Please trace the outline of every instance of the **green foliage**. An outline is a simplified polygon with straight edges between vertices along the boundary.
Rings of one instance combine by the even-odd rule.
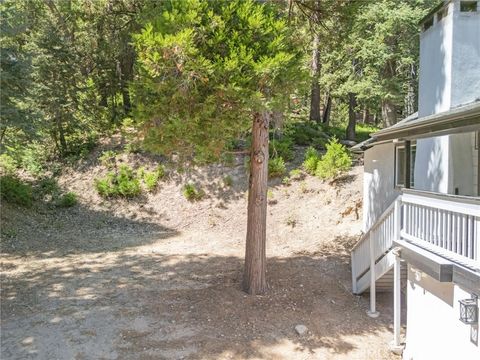
[[[298,145],[305,146],[314,144],[319,145],[323,144],[323,140],[325,137],[323,129],[320,125],[308,122],[295,122],[297,123],[288,124],[286,128],[285,133],[294,143]]]
[[[7,202],[16,204],[27,207],[31,206],[33,201],[32,190],[31,185],[25,183],[16,177],[9,175],[4,176],[0,177],[0,188],[1,198]]]
[[[108,168],[110,168],[114,167],[116,161],[116,157],[117,155],[114,151],[108,150],[106,151],[104,151],[100,157],[98,159],[102,165]]]
[[[199,200],[203,197],[203,192],[195,187],[195,185],[191,184],[186,184],[183,188],[183,194],[186,199],[190,201],[194,201]]]
[[[219,158],[225,148],[236,138],[250,127],[254,112],[275,108],[280,110],[286,107],[288,94],[301,77],[302,67],[298,65],[301,56],[295,33],[288,26],[280,6],[249,0],[237,0],[199,1],[195,0],[155,2],[155,9],[147,12],[142,31],[134,36],[138,58],[138,82],[133,83],[137,104],[135,117],[145,131],[144,148],[169,156],[175,154],[202,162],[210,162]]]
[[[315,175],[323,179],[330,179],[338,177],[342,173],[347,171],[351,168],[352,164],[352,160],[348,151],[342,144],[340,144],[336,138],[332,138],[330,142],[326,145],[327,147],[327,151],[325,155],[319,160],[316,168]]]
[[[284,185],[288,185],[287,186],[291,185],[291,179],[287,176],[288,177],[284,177],[282,180],[282,184]]]
[[[113,197],[133,197],[138,196],[141,192],[140,182],[132,169],[126,165],[121,165],[117,173],[113,172],[109,172],[104,178],[96,179],[95,182],[96,189],[101,196],[106,198]]]
[[[270,157],[274,158],[279,157],[283,158],[285,160],[290,160],[294,159],[293,144],[292,140],[288,137],[283,137],[279,139],[274,139],[270,140],[269,145],[269,151]]]
[[[314,147],[310,146],[305,152],[304,157],[303,167],[308,174],[314,175],[320,158],[318,152]]]
[[[285,174],[286,170],[286,168],[284,160],[282,157],[275,157],[277,158],[273,158],[269,159],[268,164],[268,177],[271,178],[279,177]]]
[[[317,156],[313,156],[308,158],[303,162],[303,166],[306,172],[311,175],[314,175],[317,168],[317,165],[319,161],[319,157]]]
[[[370,138],[370,134],[377,132],[379,129],[378,127],[368,124],[364,124],[360,123],[356,125],[356,138],[357,142],[361,142],[366,140]]]
[[[67,193],[59,197],[57,204],[59,207],[63,207],[68,208],[66,207],[71,207],[75,206],[78,202],[77,195],[73,192],[67,192]]]
[[[158,166],[156,170],[152,171],[144,171],[141,176],[142,176],[146,189],[151,192],[152,191],[156,188],[159,181],[159,180],[165,176],[165,172],[164,168],[161,164],[160,166]]]
[[[289,175],[292,180],[298,180],[302,178],[302,171],[299,169],[294,169],[290,171]]]
[[[311,146],[307,148],[304,155],[304,160],[307,160],[308,158],[315,157],[319,158],[319,154],[317,150],[312,146]]]
[[[39,194],[44,196],[47,195],[51,195],[52,197],[56,197],[61,191],[61,190],[55,178],[48,177],[40,180],[37,185],[37,190]]]
[[[0,174],[6,175],[10,175],[14,174],[17,168],[17,165],[15,161],[10,155],[6,154],[1,154],[0,157]]]
[[[226,185],[224,186],[231,187],[233,184],[233,178],[229,175],[228,175],[223,178],[223,183]]]

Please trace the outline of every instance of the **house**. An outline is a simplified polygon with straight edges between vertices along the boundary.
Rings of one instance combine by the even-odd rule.
[[[418,113],[412,115],[392,126],[373,133],[371,139],[354,147],[353,151],[364,152],[364,214],[363,218],[364,234],[351,252],[353,292],[359,294],[370,290],[370,317],[378,316],[375,306],[376,291],[393,287],[394,309],[394,337],[391,350],[402,352],[404,360],[439,359],[480,359],[479,327],[480,265],[480,13],[480,1],[451,0],[442,2],[421,21]],[[406,284],[406,337],[402,341],[400,332],[402,275]]]

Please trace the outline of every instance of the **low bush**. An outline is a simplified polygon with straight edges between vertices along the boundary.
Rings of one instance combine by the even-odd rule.
[[[126,165],[121,165],[117,173],[113,172],[109,172],[104,178],[96,179],[95,184],[97,190],[100,195],[107,198],[120,196],[123,197],[133,197],[138,196],[141,192],[140,182],[138,178],[130,167]]]
[[[286,168],[284,160],[282,157],[277,157],[275,158],[269,159],[268,164],[268,177],[270,178],[279,177],[285,174],[286,170]]]
[[[317,143],[325,136],[322,128],[316,124],[312,123],[295,123],[288,126],[285,132],[293,141],[295,144],[304,146],[314,144],[312,143]]]
[[[73,192],[69,192],[59,197],[57,205],[61,207],[66,207],[64,208],[71,207],[72,207],[76,205],[78,201],[77,199],[77,195]]]
[[[347,171],[351,168],[352,162],[350,155],[348,151],[344,145],[340,144],[336,138],[332,138],[326,146],[327,150],[326,154],[319,160],[316,168],[315,175],[323,179],[330,179],[338,177],[342,173]]]
[[[319,154],[317,150],[312,146],[311,146],[307,148],[304,155],[304,160],[308,160],[306,159],[313,157],[319,158]]]
[[[317,165],[319,161],[319,157],[317,156],[313,156],[308,158],[303,162],[303,166],[306,172],[311,175],[314,175],[317,168]]]
[[[15,161],[12,157],[7,154],[1,154],[0,157],[0,174],[6,175],[10,175],[14,174],[17,167],[17,165]]]
[[[28,207],[32,205],[33,199],[32,193],[32,189],[31,185],[24,183],[19,179],[11,175],[6,175],[1,177],[0,178],[0,188],[1,198],[6,201],[10,203],[14,203],[20,205]]]
[[[233,184],[233,178],[229,175],[228,175],[223,178],[223,183],[226,185],[224,186],[231,187]]]
[[[53,197],[57,196],[60,192],[60,188],[55,178],[49,177],[47,177],[42,179],[38,182],[37,189],[39,194],[43,196],[47,195],[51,195]]]
[[[200,200],[202,198],[203,194],[203,192],[202,191],[197,189],[193,184],[186,184],[183,189],[183,194],[186,199],[190,201]]]
[[[283,137],[279,139],[274,139],[269,142],[269,149],[270,157],[273,158],[281,157],[285,160],[291,160],[294,158],[293,145],[293,141],[287,137]]]
[[[294,169],[289,172],[290,179],[294,180],[298,180],[302,178],[302,171],[299,169]]]
[[[165,172],[164,168],[161,164],[156,170],[152,171],[143,171],[142,175],[141,176],[143,179],[145,186],[148,191],[153,191],[156,187],[160,179],[164,177],[165,176]]]
[[[106,167],[108,168],[112,168],[115,164],[117,154],[113,151],[107,150],[109,151],[104,151],[100,157],[98,158],[101,164]]]

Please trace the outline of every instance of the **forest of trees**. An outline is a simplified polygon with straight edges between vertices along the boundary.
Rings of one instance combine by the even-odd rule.
[[[340,128],[344,139],[357,140],[356,128],[359,123],[380,127],[388,126],[416,111],[418,67],[418,22],[435,2],[431,0],[264,0],[164,0],[6,0],[1,3],[1,58],[0,149],[2,162],[35,174],[50,161],[73,162],[89,154],[101,138],[108,137],[126,127],[133,130],[134,136],[129,139],[131,149],[162,154],[167,158],[173,155],[188,164],[217,161],[236,139],[251,137],[250,184],[246,266],[244,288],[253,294],[265,291],[265,249],[266,187],[269,140],[272,132],[282,131],[282,125],[298,122],[315,124],[316,129]]]

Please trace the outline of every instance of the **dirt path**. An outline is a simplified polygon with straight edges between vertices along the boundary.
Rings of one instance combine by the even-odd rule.
[[[122,203],[104,204],[93,195],[85,193],[80,206],[66,212],[44,208],[26,211],[9,207],[2,209],[2,224],[14,235],[2,241],[2,312],[1,359],[326,359],[397,359],[388,350],[387,345],[391,338],[391,299],[389,295],[379,295],[380,318],[372,320],[365,315],[369,298],[351,295],[348,251],[358,235],[361,226],[353,207],[361,196],[360,168],[355,168],[346,183],[333,188],[313,178],[295,182],[290,186],[273,184],[270,195],[268,245],[268,278],[270,289],[267,295],[259,297],[246,296],[240,289],[243,260],[246,211],[245,178],[233,168],[234,187],[223,191],[222,201],[213,196],[198,203],[189,203],[181,197],[178,184],[173,181],[141,204]],[[298,323],[307,326],[308,332],[301,337],[293,329]],[[79,180],[66,185],[77,190],[84,184]]]

